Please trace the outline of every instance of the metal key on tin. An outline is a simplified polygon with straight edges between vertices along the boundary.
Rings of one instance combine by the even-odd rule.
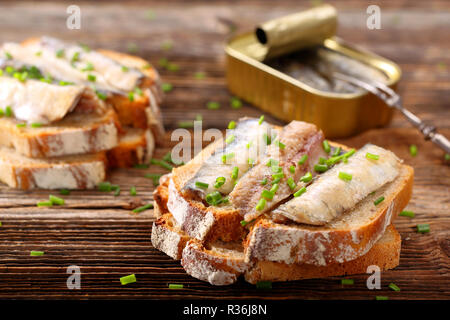
[[[437,133],[437,130],[435,126],[424,123],[421,119],[411,112],[403,107],[402,105],[400,96],[393,90],[384,84],[374,80],[370,80],[366,79],[362,80],[348,75],[337,72],[333,72],[333,76],[338,79],[345,81],[368,91],[375,95],[385,102],[389,106],[395,108],[401,112],[407,119],[411,123],[422,132],[426,140],[430,140],[448,153],[450,153],[450,142],[446,137],[441,134]]]

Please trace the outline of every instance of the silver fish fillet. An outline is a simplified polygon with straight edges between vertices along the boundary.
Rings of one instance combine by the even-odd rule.
[[[239,209],[246,221],[250,221],[265,212],[269,211],[282,200],[290,196],[293,192],[285,181],[291,177],[296,184],[306,172],[314,173],[313,168],[319,157],[326,155],[322,148],[322,144],[324,137],[321,131],[319,131],[315,125],[299,121],[293,121],[282,129],[277,139],[285,145],[284,149],[279,148],[274,142],[269,147],[266,156],[267,161],[263,161],[247,173],[237,184],[234,189],[230,194],[229,198],[234,207]],[[256,206],[261,198],[261,194],[263,190],[269,191],[272,186],[274,172],[272,167],[267,165],[268,160],[276,160],[285,177],[278,184],[278,190],[273,196],[273,200],[266,200],[266,204],[263,210],[256,210]],[[303,165],[296,164],[305,155],[309,156]],[[267,179],[267,183],[263,185],[261,183],[263,179]],[[293,164],[295,171],[291,173],[290,168]]]
[[[253,166],[249,164],[249,158],[255,161],[253,165],[257,164],[262,158],[266,148],[265,141],[263,144],[263,138],[264,134],[270,134],[276,132],[276,129],[272,129],[270,125],[265,122],[259,124],[258,119],[244,118],[237,123],[236,128],[232,130],[228,130],[227,137],[228,142],[223,148],[223,143],[203,162],[193,178],[188,181],[181,191],[184,193],[193,192],[202,198],[207,194],[214,191],[218,191],[223,194],[227,194],[233,190],[236,181],[241,177]],[[214,187],[217,177],[225,178],[224,184],[217,188]],[[232,173],[236,166],[238,169],[237,179],[231,179]],[[195,184],[198,182],[208,184],[208,188],[202,188]],[[224,164],[224,156],[227,160]]]
[[[28,80],[23,82],[11,77],[0,76],[0,106],[10,106],[13,111],[15,118],[30,123],[38,123],[47,124],[62,119],[65,115],[73,110],[79,102],[86,88],[81,85],[72,85],[64,86],[54,85],[35,80]]]
[[[353,207],[371,193],[386,184],[392,181],[398,176],[400,168],[400,160],[391,152],[375,145],[367,144],[348,159],[348,163],[339,163],[318,177],[318,179],[307,188],[305,193],[279,206],[273,213],[282,215],[296,222],[314,225],[323,225],[331,221]],[[351,181],[342,180],[339,176],[340,171],[352,175]],[[366,153],[370,153],[379,156],[378,160],[366,159]]]
[[[79,84],[90,85],[95,85],[97,90],[126,93],[132,91],[138,86],[143,75],[139,70],[132,68],[123,69],[121,64],[114,60],[94,50],[85,51],[81,46],[63,42],[54,38],[42,37],[39,41],[24,45],[13,43],[6,43],[2,46],[1,55],[3,57],[7,51],[13,60],[20,62],[26,65],[35,66],[45,74],[49,74],[56,79]],[[96,81],[91,81],[94,76]],[[87,79],[89,74],[91,79]]]

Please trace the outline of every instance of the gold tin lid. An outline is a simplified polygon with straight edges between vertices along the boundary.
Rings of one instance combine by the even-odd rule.
[[[264,61],[282,55],[304,48],[320,44],[326,39],[335,35],[337,27],[337,11],[333,6],[325,4],[300,12],[265,22],[256,28],[255,34],[260,44],[254,47],[253,57],[259,61]]]

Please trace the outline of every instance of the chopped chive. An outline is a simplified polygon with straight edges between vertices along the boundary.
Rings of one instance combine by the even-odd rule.
[[[322,157],[319,157],[319,159],[318,163],[324,165],[322,164],[326,164],[326,159]]]
[[[240,220],[240,223],[243,227],[247,225],[249,222],[245,221],[246,220],[242,220],[241,222]]]
[[[133,167],[137,169],[145,169],[149,168],[149,165],[147,164],[135,164]]]
[[[268,190],[263,190],[261,194],[261,197],[265,198],[267,200],[272,200],[274,195],[274,194]]]
[[[146,205],[133,209],[135,210],[132,210],[133,213],[139,213],[149,209],[152,209],[153,207],[153,203],[152,205],[151,203]]]
[[[171,171],[174,168],[170,164],[163,160],[153,159],[151,159],[150,163],[154,165],[157,165],[167,170]]]
[[[161,87],[164,93],[165,91],[166,93],[172,91],[173,87],[173,85],[169,83],[162,83]]]
[[[366,153],[365,157],[368,159],[375,160],[379,160],[379,155],[372,154],[370,153]]]
[[[132,102],[134,101],[134,92],[129,92],[128,95],[128,100]]]
[[[411,156],[414,157],[416,156],[418,151],[417,146],[413,144],[413,145],[410,146],[409,149]]]
[[[264,208],[266,204],[266,201],[263,197],[262,200],[261,198],[256,206],[256,210],[258,211],[262,211]]]
[[[37,207],[51,206],[53,205],[51,201],[42,201],[37,203]]]
[[[268,281],[260,281],[256,283],[256,288],[259,289],[272,289],[272,282]]]
[[[73,85],[73,82],[69,82],[61,80],[59,82],[60,87],[61,86]]]
[[[71,59],[71,63],[74,63],[80,60],[79,59],[80,52],[75,52],[72,57]]]
[[[226,178],[224,177],[217,177],[216,180],[214,187],[217,189],[224,185],[224,184],[226,180]]]
[[[233,109],[238,109],[242,107],[242,103],[240,99],[236,97],[232,97],[230,100],[230,104]]]
[[[420,233],[426,233],[430,232],[430,228],[429,224],[418,224],[417,227],[417,231]]]
[[[120,281],[122,285],[126,285],[128,284],[137,282],[137,280],[135,274],[131,274],[131,275],[124,276],[120,278]]]
[[[322,173],[327,171],[328,170],[328,166],[324,164],[317,164],[314,166],[314,170],[317,172]]]
[[[290,189],[293,190],[296,188],[296,185],[292,177],[290,177],[287,179],[287,183]]]
[[[0,220],[0,228],[2,226],[2,222]]]
[[[376,296],[375,299],[378,300],[389,300],[389,297],[385,296]]]
[[[89,46],[85,44],[80,43],[80,45],[79,43],[80,47],[84,50],[82,51],[89,52],[91,51],[91,50]]]
[[[273,184],[270,190],[271,193],[274,194],[278,191],[279,186],[280,185],[276,183],[274,184]]]
[[[220,108],[220,103],[215,101],[211,101],[207,103],[207,108],[211,110],[216,110]]]
[[[87,62],[84,68],[83,68],[80,70],[84,72],[87,71],[93,71],[94,69],[94,67],[92,63],[91,62]]]
[[[169,289],[183,289],[184,285],[182,284],[169,284]]]
[[[137,194],[136,187],[134,186],[133,185],[130,189],[130,195],[132,196],[136,196]]]
[[[10,106],[6,106],[5,111],[5,116],[7,117],[11,117],[13,116],[13,112],[11,107]]]
[[[332,156],[339,156],[341,152],[341,147],[336,147],[338,148],[335,148],[333,153]]]
[[[195,184],[196,187],[203,189],[207,189],[209,185],[208,183],[200,182],[201,181],[196,181]]]
[[[281,149],[285,149],[286,145],[284,144],[280,141],[276,141],[275,144]]]
[[[204,79],[205,77],[205,73],[203,72],[196,72],[194,75],[194,77],[198,80]]]
[[[268,180],[269,179],[265,178],[261,181],[261,185],[266,185],[268,181]]]
[[[446,153],[444,157],[445,161],[450,161],[450,154]]]
[[[249,166],[253,166],[255,164],[255,160],[251,158],[248,158],[248,164]]]
[[[170,151],[168,152],[164,155],[162,159],[168,163],[173,163],[171,156],[171,152]]]
[[[33,128],[38,128],[42,127],[42,124],[40,123],[32,123],[31,126]]]
[[[305,175],[300,178],[300,182],[301,181],[305,183],[307,183],[311,181],[312,180],[312,176],[311,172],[307,172]]]
[[[193,121],[179,121],[178,123],[178,127],[187,129],[189,128],[193,128],[194,126],[194,125]]]
[[[295,173],[295,169],[296,169],[295,165],[291,165],[289,168],[289,170],[291,173]]]
[[[161,57],[158,61],[158,63],[160,66],[166,68],[169,63],[168,59],[164,57],[162,59]]]
[[[352,279],[341,279],[341,284],[344,285],[352,285],[354,284],[354,280]]]
[[[119,196],[121,191],[121,190],[119,186],[114,186],[117,187],[113,190],[115,190],[114,195],[115,196]]]
[[[236,153],[228,153],[230,154],[223,155],[222,158],[222,163],[225,164],[230,160],[234,158],[235,154]]]
[[[62,189],[58,192],[62,195],[70,195],[70,190],[66,189]]]
[[[44,255],[44,251],[30,251],[30,256],[42,256]]]
[[[0,108],[0,117],[4,116],[4,112],[3,109]]]
[[[60,49],[56,51],[56,57],[60,58],[64,57],[65,54],[64,49]]]
[[[99,99],[103,100],[103,101],[107,99],[107,94],[103,93],[99,91],[96,91],[96,94]]]
[[[278,179],[279,182],[282,178],[286,177],[285,176],[283,172],[278,172],[280,173],[276,173],[272,175],[272,178],[275,179],[273,180]]]
[[[228,197],[224,197],[222,200],[222,203],[225,204],[229,203],[229,201]]]
[[[306,187],[302,187],[302,188],[298,190],[298,191],[294,193],[294,197],[298,197],[302,195],[302,194],[306,192]]]
[[[303,165],[306,161],[308,159],[308,155],[305,154],[305,156],[304,154],[298,162],[299,165]]]
[[[64,199],[57,197],[53,195],[49,195],[49,201],[54,205],[64,205],[65,202]]]
[[[235,180],[238,178],[239,168],[237,167],[233,167],[231,175],[231,177],[234,181]]]
[[[169,62],[166,67],[166,69],[169,71],[173,71],[171,72],[177,71],[179,70],[179,66],[177,64]]]
[[[109,182],[102,182],[100,183],[99,183],[97,187],[98,187],[99,191],[106,192],[110,192],[112,190],[111,187],[111,183]]]
[[[26,127],[26,123],[20,123],[15,125],[17,126],[15,127],[20,128],[25,128]]]
[[[263,137],[267,145],[270,145],[271,143],[271,137],[269,136],[265,133],[264,132]]]
[[[235,135],[230,135],[226,140],[226,142],[227,144],[232,143],[235,139]]]
[[[236,127],[236,122],[234,121],[230,121],[228,125],[228,129],[235,129]]]
[[[271,165],[271,169],[273,173],[280,173],[282,172],[282,168],[281,167],[277,165],[273,165],[272,167]]]
[[[159,180],[162,175],[160,174],[154,174],[148,173],[150,174],[146,174],[144,177],[152,180],[153,184],[155,187],[159,185]]]
[[[392,290],[398,292],[402,290],[395,284],[393,283],[390,283],[388,287]]]
[[[134,91],[135,93],[141,96],[143,96],[143,92],[141,88],[137,87],[134,89]]]
[[[88,74],[87,76],[87,80],[93,82],[97,81],[96,80],[96,76],[91,74]]]
[[[338,175],[341,180],[347,181],[351,181],[352,179],[352,175],[341,171]]]
[[[269,159],[267,163],[265,164],[269,167],[277,166],[279,162],[277,160],[273,159]]]
[[[324,140],[322,144],[323,146],[324,151],[328,154],[329,152],[330,154],[331,149],[328,141],[326,140]]]
[[[407,210],[403,211],[398,215],[403,216],[404,216],[408,217],[413,218],[415,217],[415,213],[412,211],[405,211]]]
[[[128,67],[123,65],[121,68],[122,71],[124,72],[128,72],[129,70],[129,68]]]
[[[264,119],[264,115],[261,115],[258,121],[258,124],[261,125],[263,123]]]
[[[9,52],[5,52],[5,55],[8,60],[11,60],[13,58],[11,54]]]
[[[378,205],[379,204],[385,200],[385,198],[386,197],[382,196],[380,197],[374,201],[374,205]]]
[[[221,203],[222,201],[222,196],[219,191],[215,191],[206,195],[205,200],[206,200],[208,204],[212,205],[216,205]]]

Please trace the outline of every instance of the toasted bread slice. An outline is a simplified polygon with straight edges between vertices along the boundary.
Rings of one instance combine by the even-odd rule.
[[[104,152],[93,154],[44,159],[35,159],[26,157],[20,154],[13,149],[4,147],[0,147],[0,180],[9,186],[26,190],[35,188],[50,189],[83,189],[92,188],[105,179],[106,172],[106,157]]]
[[[54,157],[79,154],[94,153],[110,149],[116,146],[118,142],[118,125],[116,113],[109,107],[104,114],[100,115],[93,113],[89,114],[81,113],[70,113],[60,121],[36,128],[30,127],[18,127],[19,121],[13,118],[7,117],[0,117],[0,145],[13,148],[19,153],[27,157],[35,158]]]
[[[151,159],[154,150],[155,144],[154,138],[152,133],[149,129],[131,128],[122,128],[124,132],[120,137],[118,146],[107,152],[108,163],[111,168],[124,168],[131,167],[138,164],[148,163]]]
[[[290,222],[278,223],[266,218],[261,219],[252,226],[245,243],[246,261],[251,261],[255,260],[280,262],[289,264],[296,263],[302,263],[321,266],[353,260],[369,251],[372,246],[382,235],[387,227],[408,203],[411,197],[413,181],[413,167],[402,165],[400,175],[392,182],[387,184],[357,204],[355,208],[329,223],[323,226],[314,226]],[[383,195],[384,201],[375,206],[374,201]]]

